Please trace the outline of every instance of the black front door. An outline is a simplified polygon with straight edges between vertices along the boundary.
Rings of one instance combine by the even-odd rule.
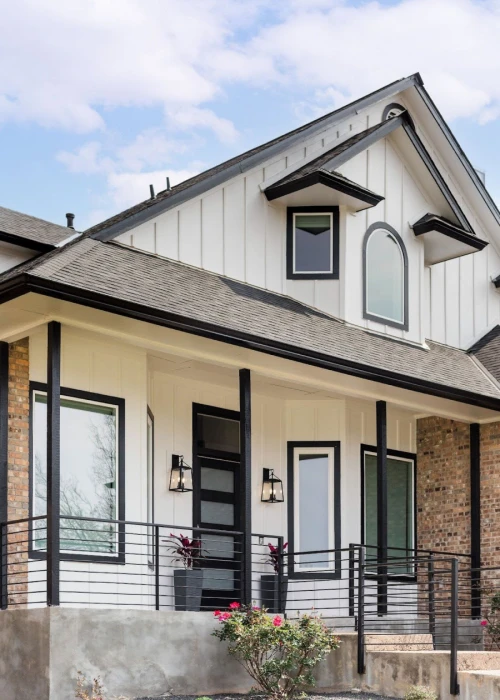
[[[193,408],[193,522],[197,527],[220,531],[222,533],[201,533],[204,576],[202,600],[202,608],[223,608],[233,601],[240,599],[241,539],[229,533],[241,529],[239,501],[240,483],[239,413],[196,403]]]

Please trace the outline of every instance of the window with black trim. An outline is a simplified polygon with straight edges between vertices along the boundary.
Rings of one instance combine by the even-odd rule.
[[[387,463],[387,484],[388,552],[389,560],[410,556],[415,547],[416,533],[415,493],[416,463],[415,454],[388,450]],[[377,456],[376,447],[363,446],[362,453],[363,481],[363,540],[367,548],[367,558],[376,557],[378,528],[377,521]],[[411,564],[402,566],[396,564],[388,568],[392,574],[412,574]]]
[[[340,548],[340,442],[288,442],[288,527],[289,551],[294,553],[293,561],[289,562],[289,574],[304,577],[335,578],[339,573],[339,561],[338,552],[332,551]]]
[[[301,208],[289,207],[287,211],[287,279],[339,279],[339,235],[338,224],[339,220],[338,207],[305,207]]]
[[[60,531],[60,548],[64,556],[82,558],[78,553],[115,558],[121,554],[120,529],[113,521],[124,518],[124,466],[123,459],[124,423],[124,403],[122,399],[62,388],[60,404],[60,505],[61,512]],[[33,517],[47,515],[47,398],[46,385],[31,383],[31,509]],[[31,544],[32,554],[46,551],[46,521],[36,521]]]
[[[365,235],[363,251],[364,314],[365,318],[398,328],[408,330],[408,260],[405,246],[400,235],[389,224],[378,222],[369,227]]]

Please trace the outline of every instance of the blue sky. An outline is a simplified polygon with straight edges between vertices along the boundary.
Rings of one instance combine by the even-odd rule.
[[[500,48],[500,3],[496,0],[388,0],[377,2],[330,0],[132,0],[18,0],[2,7],[3,40],[0,45],[0,204],[64,224],[65,211],[74,211],[79,230],[147,197],[150,181],[161,190],[168,174],[173,184],[398,78],[420,70],[427,87],[475,166],[486,171],[490,192],[500,202]]]

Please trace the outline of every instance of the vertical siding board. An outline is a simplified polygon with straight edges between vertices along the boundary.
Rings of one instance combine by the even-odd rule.
[[[285,293],[285,241],[286,219],[286,210],[283,206],[269,204],[266,208],[266,250],[265,265],[266,287],[271,290],[280,293]]]
[[[223,274],[224,264],[223,235],[223,191],[221,189],[206,195],[203,200],[202,219],[202,238],[203,260],[203,267],[211,271]]]
[[[224,193],[224,274],[234,279],[245,280],[245,187],[244,178],[243,177],[226,185]]]
[[[179,258],[179,239],[178,222],[179,218],[178,209],[169,211],[159,217],[156,221],[156,254],[176,260]]]
[[[182,262],[201,267],[202,262],[201,257],[201,218],[200,199],[183,206],[179,211],[179,258]]]
[[[460,342],[460,313],[459,304],[456,303],[459,298],[459,287],[460,283],[459,274],[459,260],[455,259],[445,263],[445,306],[446,320],[445,325],[446,335],[445,340],[446,344],[458,347]]]
[[[473,254],[459,258],[459,304],[460,326],[460,335],[459,339],[461,347],[465,347],[472,342],[474,335],[474,271]]]
[[[431,313],[431,338],[436,341],[446,343],[446,325],[445,321],[446,317],[445,300],[445,263],[440,263],[430,267],[430,291]]]
[[[246,256],[246,282],[264,287],[266,283],[266,266],[262,264],[266,257],[266,199],[259,187],[263,180],[263,170],[259,169],[246,177],[246,234],[245,238]]]

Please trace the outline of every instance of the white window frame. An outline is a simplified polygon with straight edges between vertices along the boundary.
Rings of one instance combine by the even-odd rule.
[[[112,408],[115,410],[115,419],[116,423],[115,438],[116,461],[115,466],[115,520],[119,520],[119,506],[121,485],[119,464],[120,456],[119,450],[120,414],[120,406],[117,404],[67,395],[62,392],[59,399],[73,402]],[[33,410],[31,443],[32,447],[31,485],[30,496],[31,502],[30,507],[35,517],[36,485],[35,450],[35,443],[36,399],[37,395],[47,397],[47,390],[31,389]],[[60,548],[61,554],[65,554],[85,557],[89,556],[93,559],[120,559],[121,555],[119,543],[120,531],[120,526],[115,525],[114,542],[115,546],[113,552],[100,552],[92,549],[84,550]],[[36,541],[33,536],[32,553],[46,553],[46,548],[36,548]],[[60,520],[64,520],[64,514]]]
[[[415,475],[416,461],[415,457],[404,457],[397,455],[390,454],[389,450],[387,456],[390,460],[395,460],[407,463],[411,463],[412,468],[411,475],[411,492],[412,516],[412,545],[409,549],[415,550],[416,546],[416,514],[417,516],[415,505]],[[363,520],[364,524],[363,541],[366,544],[366,530],[367,522],[366,505],[367,501],[366,492],[366,456],[369,455],[376,457],[378,452],[370,450],[363,450],[363,491],[364,497],[362,506],[364,516]],[[368,550],[367,555],[369,558],[370,554],[370,550]],[[391,547],[388,542],[388,548],[390,551]]]
[[[306,211],[302,212],[298,211],[293,213],[293,225],[292,229],[293,243],[293,274],[300,275],[329,275],[333,274],[333,231],[334,221],[332,212],[308,212]],[[297,270],[296,265],[296,216],[328,216],[330,220],[329,257],[329,270]]]
[[[365,294],[365,306],[367,314],[373,317],[399,324],[405,324],[405,277],[407,273],[405,263],[404,255],[399,242],[395,236],[391,232],[386,229],[381,227],[372,231],[367,241],[366,250],[366,271]],[[392,239],[396,245],[399,253],[402,271],[401,288],[400,292],[402,302],[401,306],[402,310],[402,318],[399,319],[377,313],[369,308],[368,287],[369,253],[370,245],[374,237],[379,231],[383,231],[386,235]]]
[[[335,447],[304,447],[296,446],[293,451],[294,497],[294,548],[296,552],[301,552],[300,533],[300,514],[299,459],[300,455],[328,455],[328,502],[332,505],[328,509],[328,550],[335,550],[335,510],[334,506],[335,490]],[[335,569],[335,557],[332,551],[328,556],[327,565],[321,568],[304,565],[297,561],[295,567],[297,572],[314,572],[331,571]]]

